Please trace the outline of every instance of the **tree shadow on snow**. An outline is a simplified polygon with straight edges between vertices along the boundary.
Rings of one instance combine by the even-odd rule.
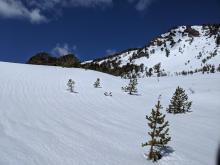
[[[78,94],[79,92],[74,91],[72,92],[68,89],[65,90],[68,91],[70,93],[74,93]]]
[[[191,110],[189,110],[185,113],[190,113],[194,111]]]
[[[165,147],[161,147],[159,151],[162,156],[163,157],[168,156],[175,151],[172,147],[168,146],[163,146]]]
[[[141,94],[128,94],[132,96],[132,95],[135,96],[141,96]]]

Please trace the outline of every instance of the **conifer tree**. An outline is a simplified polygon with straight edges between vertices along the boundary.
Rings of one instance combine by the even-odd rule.
[[[71,79],[70,78],[67,84],[68,88],[70,91],[70,92],[74,92],[74,88],[75,82]]]
[[[215,66],[213,64],[211,67],[210,73],[215,73]]]
[[[220,63],[218,67],[217,66],[217,71],[220,72]]]
[[[152,71],[153,73],[153,69],[151,68],[149,68],[149,76],[150,78],[153,74]]]
[[[137,88],[136,87],[138,83],[137,82],[137,78],[132,78],[132,80],[131,78],[128,86],[127,89],[130,95],[134,94],[132,93],[137,93]]]
[[[161,67],[161,63],[159,63],[155,65],[154,68],[156,74],[157,72],[157,77],[160,77],[161,75],[161,69],[160,71]]]
[[[143,144],[142,143],[142,147],[149,146],[150,148],[148,155],[148,159],[155,161],[159,160],[162,156],[160,152],[161,148],[166,146],[171,139],[171,138],[168,133],[169,132],[169,128],[166,128],[169,126],[169,122],[167,121],[165,121],[165,115],[163,115],[160,111],[162,108],[161,104],[159,99],[156,105],[154,110],[153,108],[150,116],[146,116],[146,119],[149,121],[148,126],[149,126],[151,131],[147,133],[150,137],[150,140]]]
[[[128,86],[124,87],[124,91],[129,93],[131,95],[135,93],[137,93],[137,87],[136,87],[138,83],[137,80],[136,76],[134,75],[132,75],[129,81],[129,82]]]
[[[97,78],[96,82],[93,84],[95,88],[99,88],[100,86],[100,80],[101,79]]]
[[[186,93],[185,95],[185,90],[184,90],[180,87],[178,86],[170,102],[170,104],[168,108],[167,107],[167,112],[170,113],[176,114],[179,113],[184,113],[189,111],[191,107],[192,103],[191,101],[188,101],[188,97]]]

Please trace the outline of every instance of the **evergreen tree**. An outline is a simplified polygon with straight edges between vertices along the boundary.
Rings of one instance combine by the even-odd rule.
[[[169,108],[167,108],[167,112],[170,113],[176,114],[177,113],[184,113],[189,111],[191,107],[192,103],[191,101],[188,101],[188,97],[186,93],[185,95],[185,90],[184,90],[180,87],[178,86],[170,102]]]
[[[74,88],[75,82],[71,79],[70,78],[67,84],[68,88],[70,91],[70,92],[74,92]]]
[[[171,139],[168,134],[169,128],[166,128],[169,126],[169,122],[167,121],[165,121],[165,115],[163,115],[160,111],[162,108],[161,104],[159,99],[156,105],[155,104],[155,109],[152,109],[151,116],[146,116],[146,119],[149,121],[148,126],[149,126],[151,131],[147,133],[150,137],[150,140],[142,145],[142,147],[149,146],[150,146],[150,148],[148,156],[149,159],[155,161],[159,160],[162,156],[160,152],[161,148],[166,146]]]
[[[215,73],[215,66],[213,64],[211,67],[210,73]]]
[[[153,69],[151,68],[149,68],[149,76],[150,78],[153,74],[152,71],[153,73]]]
[[[154,68],[156,74],[157,72],[157,77],[160,77],[161,72],[160,68],[161,70],[161,63],[159,63],[155,65]]]
[[[203,75],[205,72],[208,72],[208,67],[207,66],[203,66],[202,71]]]
[[[131,95],[135,93],[137,93],[137,87],[136,87],[138,83],[137,80],[136,76],[134,75],[132,75],[129,82],[128,87],[127,85],[124,89],[126,93],[127,92]]]
[[[217,69],[218,72],[220,72],[220,63]]]
[[[95,88],[99,88],[100,86],[100,80],[101,79],[97,78],[96,82],[93,84]]]
[[[144,71],[144,66],[143,62],[140,66],[140,72],[143,73]]]

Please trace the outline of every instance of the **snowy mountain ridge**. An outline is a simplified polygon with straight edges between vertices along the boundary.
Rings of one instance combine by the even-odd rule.
[[[111,69],[112,70],[112,74],[126,77],[133,72],[137,73],[141,77],[143,76],[156,75],[160,74],[160,76],[166,75],[183,74],[192,74],[198,72],[210,72],[212,67],[218,70],[220,63],[220,24],[215,24],[213,25],[189,26],[180,26],[172,29],[168,32],[161,35],[153,40],[147,45],[142,48],[138,49],[132,49],[107,57],[100,59],[89,61],[83,62],[82,65],[88,68],[102,71],[111,73]],[[159,65],[159,70],[154,68]]]

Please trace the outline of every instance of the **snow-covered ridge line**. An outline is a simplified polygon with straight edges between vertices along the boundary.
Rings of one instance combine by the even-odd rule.
[[[200,72],[210,72],[214,66],[215,70],[219,67],[220,61],[220,24],[213,24],[215,25],[187,26],[179,26],[168,31],[168,32],[161,35],[152,40],[150,43],[139,49],[125,51],[112,56],[82,63],[85,67],[110,73],[116,75],[124,76],[125,77],[134,72],[142,77],[152,75],[158,75],[157,70],[153,69],[160,63],[160,74],[163,75],[186,74],[190,74]]]
[[[106,57],[99,58],[92,60],[84,61],[80,64],[85,64],[98,61],[105,61],[106,59],[113,58],[128,52],[133,51],[131,52],[136,52],[141,48],[131,48],[129,49],[124,50],[120,52],[118,52],[110,55],[104,56]]]

